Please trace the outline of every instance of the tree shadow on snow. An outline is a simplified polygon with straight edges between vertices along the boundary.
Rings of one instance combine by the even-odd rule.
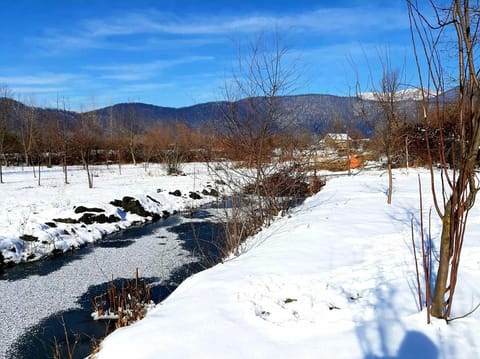
[[[363,359],[412,359],[416,358],[429,359],[439,359],[439,353],[437,348],[433,342],[425,335],[423,333],[416,331],[407,331],[403,339],[397,354],[394,356],[386,356],[366,355]]]
[[[438,234],[429,232],[430,225],[428,216],[424,208],[423,229],[421,225],[420,213],[417,208],[409,207],[404,207],[400,212],[402,215],[389,214],[390,221],[399,223],[406,229],[413,227],[414,240],[419,274],[422,281],[421,286],[423,305],[426,305],[424,298],[426,298],[422,256],[422,231],[424,242],[426,256],[430,251],[431,255],[430,282],[431,286],[430,290],[433,294],[433,287],[436,279],[438,260],[440,255],[438,246],[436,244]],[[418,292],[415,274],[415,257],[412,245],[411,231],[408,231],[409,236],[403,238],[405,245],[410,250],[411,266],[411,271],[412,275],[408,278],[409,286],[413,297],[418,298]],[[416,299],[418,311],[419,309],[418,302]]]
[[[388,279],[383,276],[382,269],[378,268],[375,288],[373,288],[373,293],[376,298],[374,302],[374,318],[364,315],[365,310],[358,314],[355,319],[357,323],[356,329],[357,339],[362,350],[364,359],[412,359],[416,358],[429,359],[439,359],[439,351],[435,344],[422,332],[416,331],[408,330],[400,319],[401,315],[397,308],[399,308],[395,301],[398,297],[397,289],[389,283]],[[395,350],[394,344],[400,334],[404,336],[397,350]],[[412,299],[412,306],[415,304]]]

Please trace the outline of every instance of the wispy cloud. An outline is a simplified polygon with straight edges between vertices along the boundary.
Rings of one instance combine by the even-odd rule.
[[[43,87],[23,86],[17,86],[13,87],[14,94],[22,96],[24,95],[39,94],[58,94],[63,93],[68,89],[65,87]]]
[[[214,60],[214,57],[210,56],[190,56],[186,57],[167,60],[160,60],[143,63],[127,63],[107,65],[92,65],[83,67],[86,70],[100,73],[99,77],[103,79],[126,81],[135,81],[144,80],[154,76],[158,76],[159,72],[171,67],[183,64]]]
[[[44,49],[60,49],[111,48],[128,51],[143,48],[143,44],[133,45],[118,40],[128,36],[141,35],[151,35],[150,42],[158,35],[189,36],[186,38],[163,39],[155,41],[162,41],[165,46],[176,46],[178,40],[189,43],[183,45],[196,46],[221,41],[216,36],[230,36],[234,34],[245,34],[276,29],[281,30],[294,29],[300,32],[314,33],[333,36],[355,34],[364,31],[375,31],[380,33],[397,29],[407,29],[408,25],[405,15],[397,11],[387,11],[381,7],[360,6],[355,8],[329,8],[295,14],[283,15],[270,14],[261,16],[248,14],[242,15],[186,15],[182,17],[152,9],[113,16],[109,18],[95,19],[87,19],[73,26],[70,33],[54,28],[45,29],[43,34],[26,40]]]
[[[154,90],[163,89],[172,87],[176,86],[175,84],[171,83],[137,83],[138,84],[133,84],[125,86],[122,87],[122,91],[125,92],[140,92]]]
[[[0,76],[0,82],[8,85],[9,86],[46,86],[53,85],[62,84],[75,79],[79,79],[78,75],[66,73],[40,73],[35,75],[29,75],[25,76],[21,75],[16,75]]]
[[[132,71],[132,69],[142,69],[145,71],[156,71],[165,69],[169,67],[177,65],[186,63],[190,63],[200,61],[207,61],[215,59],[211,56],[191,56],[187,57],[179,58],[168,60],[159,60],[150,62],[142,63],[136,63],[105,65],[99,65],[85,66],[85,69],[91,70],[104,71]]]
[[[377,31],[408,27],[408,22],[403,14],[382,9],[361,6],[356,8],[331,8],[296,14],[286,15],[265,15],[221,16],[209,15],[180,17],[153,10],[131,14],[120,18],[100,19],[86,21],[84,25],[89,34],[96,37],[119,36],[130,35],[140,33],[159,33],[179,35],[199,35],[226,34],[234,32],[248,33],[277,28],[293,28],[325,32],[336,31],[347,32],[358,31],[367,28]]]
[[[235,13],[226,6],[217,11],[202,7],[197,13],[185,11],[181,6],[174,6],[176,13],[168,13],[156,8],[142,8],[142,4],[130,3],[123,14],[114,6],[106,11],[76,14],[66,28],[62,21],[37,24],[29,31],[30,37],[25,38],[18,56],[23,62],[11,63],[12,71],[0,70],[0,84],[6,84],[16,92],[45,94],[59,92],[78,102],[93,93],[101,102],[107,94],[111,101],[126,98],[131,94],[141,100],[150,98],[154,101],[173,104],[192,101],[196,102],[218,97],[218,89],[224,85],[226,77],[237,64],[238,51],[243,51],[244,39],[253,39],[260,33],[265,33],[267,42],[271,31],[278,31],[289,48],[289,55],[308,65],[307,76],[320,86],[311,85],[312,91],[324,92],[328,85],[342,86],[349,81],[338,80],[332,76],[349,76],[348,57],[362,59],[367,55],[377,59],[377,48],[387,43],[400,46],[393,40],[397,33],[408,31],[408,20],[400,5],[372,0],[352,7],[352,2],[340,2],[336,7],[314,2],[303,7],[311,9],[300,11],[294,6],[274,7],[270,10],[254,9]]]

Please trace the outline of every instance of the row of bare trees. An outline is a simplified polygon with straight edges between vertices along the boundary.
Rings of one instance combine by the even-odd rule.
[[[81,163],[86,171],[89,187],[93,186],[94,177],[91,171],[91,164],[117,163],[120,174],[124,163],[137,163],[142,162],[146,171],[151,162],[164,163],[168,174],[179,174],[183,162],[226,159],[233,161],[242,161],[245,165],[259,169],[272,158],[274,151],[281,149],[283,156],[292,155],[298,146],[307,147],[312,139],[307,131],[300,133],[287,130],[287,124],[281,132],[274,109],[273,99],[279,94],[272,94],[268,102],[251,97],[244,102],[230,102],[230,107],[223,109],[223,116],[200,129],[191,127],[181,121],[158,121],[148,128],[142,127],[142,119],[135,115],[134,105],[130,106],[125,114],[117,115],[110,111],[107,121],[98,117],[97,113],[93,111],[77,114],[67,110],[68,106],[63,99],[58,99],[56,110],[39,109],[13,100],[9,90],[4,87],[0,101],[0,179],[3,183],[3,174],[2,170],[4,165],[19,165],[36,167],[33,172],[40,182],[40,174],[41,166],[62,165],[65,184],[69,181],[68,166]],[[240,107],[243,112],[241,116],[233,113]],[[268,118],[262,117],[265,111]]]
[[[19,102],[13,100],[9,88],[2,88],[0,100],[0,182],[3,182],[3,165],[43,166],[62,165],[65,177],[65,183],[68,183],[68,165],[81,164],[87,170],[89,185],[93,186],[93,177],[90,171],[90,164],[107,163],[118,163],[120,171],[122,163],[137,163],[140,159],[148,169],[148,162],[165,162],[171,151],[175,152],[178,162],[196,159],[200,156],[199,149],[204,148],[206,143],[210,143],[206,138],[205,131],[191,128],[184,123],[160,121],[146,130],[137,125],[142,122],[131,112],[128,118],[110,118],[107,124],[101,123],[95,112],[84,112],[78,115],[66,110],[65,101],[59,101],[57,110],[41,110],[33,106],[26,106]]]

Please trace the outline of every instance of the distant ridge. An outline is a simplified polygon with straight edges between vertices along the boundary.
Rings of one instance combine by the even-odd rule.
[[[303,95],[282,96],[275,98],[280,113],[289,120],[294,119],[297,126],[304,128],[316,134],[323,134],[327,132],[355,132],[367,138],[373,133],[372,124],[374,120],[373,110],[375,101],[353,97],[347,97],[324,94],[301,94]],[[137,130],[147,129],[156,123],[176,121],[183,122],[194,128],[198,128],[221,119],[223,114],[228,113],[230,103],[225,101],[215,101],[177,108],[135,102],[129,103],[121,103],[83,113],[95,115],[104,128],[108,127],[112,119],[130,122],[134,122]],[[69,128],[73,128],[77,122],[81,120],[82,113],[53,109],[35,108],[38,121],[45,121],[47,118],[66,121]],[[16,113],[31,108],[15,100],[0,98],[0,101],[11,101],[14,109],[11,115],[13,119]],[[245,112],[247,99],[236,101],[241,114]],[[372,114],[368,122],[362,115],[362,107]],[[415,100],[407,100],[404,105],[413,104]],[[261,106],[263,98],[254,98]],[[454,90],[448,93],[449,97],[454,94]],[[15,121],[11,121],[14,126]]]
[[[277,104],[280,112],[294,118],[297,124],[315,133],[320,134],[333,129],[355,130],[368,137],[372,131],[371,127],[360,115],[359,108],[361,101],[355,97],[346,97],[322,94],[301,94],[303,95],[283,96],[277,98]],[[158,121],[182,121],[193,127],[198,128],[210,122],[219,120],[228,108],[228,101],[215,101],[179,108],[165,107],[141,103],[122,103],[92,111],[99,118],[102,123],[106,123],[111,116],[118,118],[127,118],[134,113],[136,118],[142,123],[142,127],[148,128]],[[245,99],[238,101],[239,108],[245,108]],[[257,101],[263,101],[260,97]]]

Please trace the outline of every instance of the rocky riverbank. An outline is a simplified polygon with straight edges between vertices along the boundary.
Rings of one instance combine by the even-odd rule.
[[[4,222],[0,221],[0,274],[5,268],[21,263],[29,262],[77,249],[87,244],[97,241],[107,235],[141,224],[159,220],[179,211],[199,206],[217,199],[221,192],[217,185],[211,182],[205,168],[197,164],[192,166],[194,172],[185,171],[186,175],[177,177],[149,174],[131,166],[123,170],[122,176],[114,175],[111,169],[99,168],[104,170],[104,180],[97,187],[90,190],[75,181],[69,184],[59,183],[62,174],[60,169],[48,171],[51,176],[43,175],[45,185],[40,187],[22,186],[30,183],[29,173],[6,170],[4,176],[5,183],[0,186],[0,196],[4,191],[6,198],[4,212]],[[71,170],[72,176],[76,178],[81,171],[77,168],[77,172]],[[62,199],[60,204],[56,200],[60,195]],[[71,197],[67,197],[66,191],[71,192]],[[112,175],[111,179],[106,174]]]

